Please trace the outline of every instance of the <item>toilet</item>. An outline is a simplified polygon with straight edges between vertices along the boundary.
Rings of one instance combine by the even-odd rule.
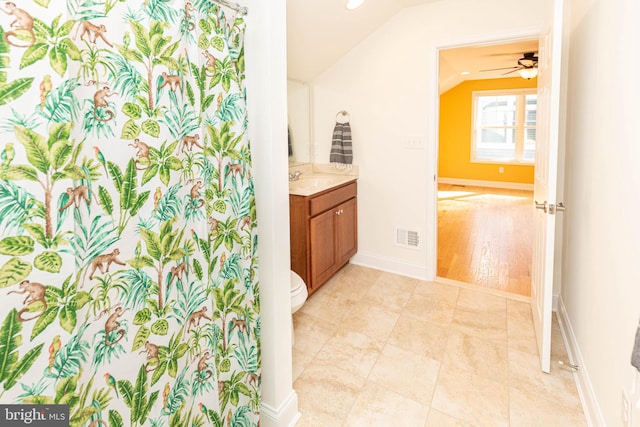
[[[291,311],[292,315],[300,309],[304,304],[308,296],[308,293],[306,285],[302,278],[296,273],[292,270],[290,271],[291,293]],[[294,342],[294,338],[293,319],[291,323],[291,328],[292,346]]]
[[[308,294],[307,288],[305,283],[301,277],[298,274],[291,270],[290,272],[291,290],[291,312],[292,314],[298,311],[303,305],[307,298]]]

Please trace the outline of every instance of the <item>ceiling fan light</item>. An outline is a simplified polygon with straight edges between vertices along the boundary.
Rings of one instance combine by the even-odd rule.
[[[536,77],[538,74],[538,69],[534,67],[530,67],[532,68],[524,68],[519,71],[520,76],[525,79],[529,80]]]
[[[349,10],[353,10],[361,6],[364,1],[365,0],[347,0],[346,7]]]

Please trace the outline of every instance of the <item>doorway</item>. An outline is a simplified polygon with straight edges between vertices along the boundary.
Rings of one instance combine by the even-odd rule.
[[[516,158],[503,161],[479,159],[473,130],[474,102],[476,94],[496,94],[496,100],[504,100],[506,95],[526,90],[535,93],[537,79],[526,80],[519,75],[520,68],[518,60],[529,52],[538,52],[538,39],[532,38],[483,46],[463,46],[439,51],[439,74],[440,108],[437,185],[437,247],[436,274],[438,278],[484,288],[488,291],[530,297],[533,232],[533,196],[534,156],[526,157],[521,148]],[[518,137],[531,147],[535,140],[535,127],[520,135],[515,129],[482,129],[483,135],[490,133],[495,137],[495,144],[510,145]],[[506,121],[517,112],[504,112],[508,105],[486,110]],[[535,121],[535,95],[532,102],[527,101],[523,108],[525,117]]]

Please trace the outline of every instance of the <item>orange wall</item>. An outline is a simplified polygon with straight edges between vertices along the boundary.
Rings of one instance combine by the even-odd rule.
[[[534,166],[491,163],[471,163],[472,111],[472,92],[480,90],[493,90],[527,88],[535,88],[537,84],[537,79],[527,80],[519,78],[512,78],[466,81],[446,92],[440,96],[439,177],[475,180],[498,181],[528,184],[533,184]],[[504,167],[504,173],[499,173],[499,167]]]

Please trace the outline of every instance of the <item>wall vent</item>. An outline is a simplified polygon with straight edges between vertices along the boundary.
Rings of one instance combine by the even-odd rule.
[[[419,231],[410,229],[403,227],[396,227],[395,240],[395,244],[401,246],[413,248],[418,248],[420,245],[420,240]]]

